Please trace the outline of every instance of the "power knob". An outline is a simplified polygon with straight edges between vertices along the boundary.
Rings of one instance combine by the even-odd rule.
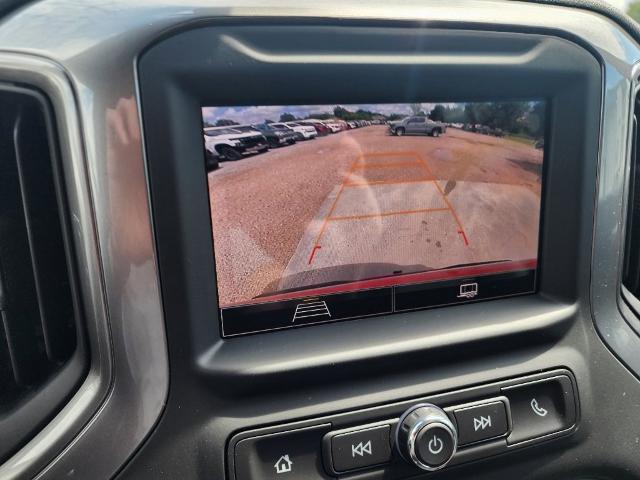
[[[402,457],[407,461],[426,471],[436,471],[446,466],[454,455],[457,449],[457,430],[453,423],[442,409],[432,404],[418,404],[408,409],[400,418],[396,433],[396,445]]]

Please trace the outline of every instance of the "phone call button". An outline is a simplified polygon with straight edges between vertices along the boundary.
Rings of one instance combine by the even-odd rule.
[[[571,428],[576,422],[576,408],[572,384],[568,377],[561,375],[550,379],[546,379],[512,387],[503,388],[503,394],[509,399],[512,419],[512,431],[507,440],[509,444],[514,444],[556,433]]]

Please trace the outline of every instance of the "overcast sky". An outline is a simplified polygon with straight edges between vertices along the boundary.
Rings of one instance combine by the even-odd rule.
[[[262,106],[240,107],[206,107],[202,109],[203,115],[203,120],[211,124],[215,124],[217,120],[224,119],[232,120],[241,124],[246,124],[261,123],[268,119],[275,121],[279,120],[281,114],[287,112],[292,114],[299,118],[305,118],[313,114],[326,113],[333,113],[333,110],[336,105],[317,105],[313,106]],[[387,115],[394,113],[410,115],[412,113],[409,104],[397,103],[393,104],[360,104],[340,105],[348,110],[353,111],[360,109],[366,110]],[[422,103],[423,111],[427,112],[431,110],[435,104],[429,103]]]

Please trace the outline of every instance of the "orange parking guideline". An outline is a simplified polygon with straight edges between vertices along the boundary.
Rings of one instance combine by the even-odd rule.
[[[357,163],[352,169],[352,171],[356,169],[376,169],[401,167],[416,166],[421,166],[420,162],[398,162],[394,163],[374,164],[368,164],[361,163],[363,164]]]
[[[422,162],[426,170],[433,178],[433,182],[443,198],[443,199],[448,206],[459,228],[459,232],[462,236],[466,246],[470,245],[469,244],[467,236],[460,220],[453,207],[444,192],[439,185],[433,172],[424,158],[420,155],[416,153],[416,157]]]
[[[423,209],[409,210],[399,211],[385,212],[373,214],[368,214],[348,216],[330,217],[326,218],[329,221],[356,220],[374,218],[391,216],[398,215],[403,215],[419,213],[425,213],[447,211],[450,209],[447,207],[445,208],[433,208]]]
[[[357,187],[377,185],[405,184],[430,182],[434,181],[430,178],[423,178],[425,179],[409,180],[398,181],[396,180],[384,180],[367,182],[355,183],[348,183],[344,186],[353,187]]]
[[[393,152],[374,152],[362,154],[358,157],[358,160],[363,160],[367,158],[387,157],[402,156],[416,156],[416,152],[410,151],[397,151]]]
[[[418,162],[402,162],[420,166],[421,166],[422,159],[419,156],[415,151],[397,151],[395,152],[373,152],[365,154],[361,154],[353,163],[344,178],[339,190],[329,211],[323,222],[314,244],[309,260],[309,264],[311,263],[317,250],[321,248],[319,244],[321,238],[326,228],[328,221],[335,209],[339,199],[346,186],[351,186],[351,184],[347,182],[355,169],[361,165],[360,161],[370,157],[374,158],[387,157],[400,157],[404,156],[418,158]]]
[[[436,178],[425,159],[415,151],[403,151],[399,152],[374,152],[360,155],[344,177],[333,203],[324,219],[315,241],[308,262],[309,266],[312,262],[316,253],[321,247],[319,243],[329,221],[355,220],[400,215],[446,211],[450,211],[459,228],[459,232],[468,247],[469,243],[463,227],[453,207],[439,185]],[[363,215],[332,217],[340,197],[346,187],[355,187],[388,184],[419,183],[422,182],[433,182],[441,195],[447,207],[443,208],[419,209]],[[388,168],[414,166],[424,167],[430,178],[418,180],[400,181],[379,181],[356,183],[349,181],[354,169],[377,168]],[[399,162],[368,165],[360,162],[368,158],[399,157],[403,156],[416,158],[418,162]]]
[[[322,247],[318,245],[315,245],[310,255],[308,262],[309,266],[311,264],[317,251],[318,250]]]
[[[327,223],[329,218],[335,210],[338,200],[343,192],[347,182],[347,180],[350,176],[353,170],[355,163],[355,161],[343,179],[342,183],[334,201],[323,221],[322,225],[314,243],[314,247],[309,260],[310,265],[316,252],[320,247],[319,242],[326,228]]]

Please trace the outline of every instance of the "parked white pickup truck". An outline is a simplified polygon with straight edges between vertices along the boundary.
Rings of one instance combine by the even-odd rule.
[[[316,138],[318,133],[315,127],[309,125],[305,125],[294,122],[287,122],[285,123],[279,123],[273,125],[283,125],[291,129],[299,135],[299,139],[304,139],[304,140]]]
[[[238,160],[244,156],[253,153],[265,152],[268,148],[268,144],[266,139],[260,132],[256,131],[241,132],[236,130],[231,127],[206,127],[204,131],[205,146],[207,154],[207,166],[208,170],[216,169],[218,159],[224,159],[233,161]]]

